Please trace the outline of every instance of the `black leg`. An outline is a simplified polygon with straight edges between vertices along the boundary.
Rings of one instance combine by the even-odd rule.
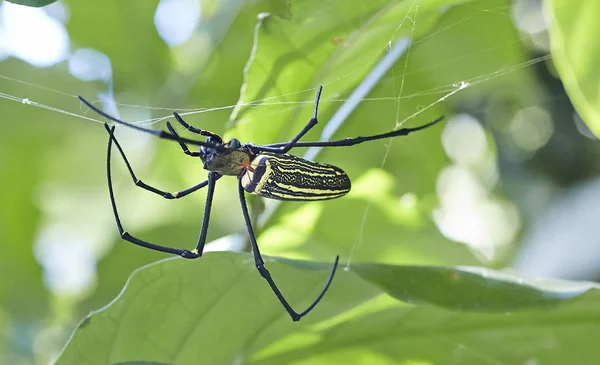
[[[177,199],[183,197],[204,187],[208,185],[208,180],[206,180],[185,190],[179,191],[172,193],[166,192],[155,188],[142,182],[142,181],[137,178],[123,150],[118,141],[114,135],[114,127],[109,127],[108,124],[104,124],[105,128],[108,132],[110,137],[110,140],[114,142],[118,149],[136,186],[138,186],[148,191],[152,192],[161,196],[167,199]]]
[[[246,225],[249,235],[256,267],[264,279],[265,279],[280,302],[294,321],[298,321],[315,307],[323,297],[325,293],[328,289],[333,279],[339,260],[339,256],[336,257],[332,271],[322,291],[307,309],[299,313],[295,312],[284,297],[273,280],[269,272],[264,265],[264,262],[261,256],[252,227],[244,192],[245,192],[240,182],[238,185],[239,196]]]
[[[131,128],[147,133],[152,134],[160,138],[177,141],[180,142],[184,142],[192,145],[203,146],[210,148],[214,148],[217,152],[221,152],[225,151],[225,147],[217,144],[202,141],[198,141],[177,136],[161,130],[155,130],[142,127],[131,123],[125,122],[114,117],[113,117],[97,108],[84,98],[80,96],[78,98],[91,109],[97,113],[110,120],[119,124],[125,125]]]
[[[213,199],[215,186],[216,181],[222,176],[217,173],[213,172],[209,172],[208,177],[208,189],[205,206],[202,225],[201,230],[196,247],[192,252],[201,257],[206,241],[208,228]]]
[[[318,113],[318,107],[323,86],[319,86],[314,106],[313,115],[311,119],[307,124],[293,139],[286,143],[273,144],[265,146],[255,146],[254,148],[256,152],[286,153],[292,148],[297,146],[297,142],[313,127],[318,123],[317,115]]]
[[[184,153],[189,156],[194,157],[199,157],[201,153],[197,152],[191,152],[186,144],[180,140],[178,140],[178,142]],[[166,125],[171,134],[179,138],[179,136],[175,130],[169,122],[167,122]]]
[[[196,128],[192,126],[191,126],[184,121],[178,113],[174,112],[173,114],[178,122],[189,131],[196,134],[202,135],[208,137],[212,137],[216,142],[221,143],[223,142],[220,136],[216,134],[209,131]]]
[[[222,176],[210,172],[208,180],[198,185],[208,186],[207,199],[205,209],[205,216],[203,220],[203,224],[199,239],[195,249],[191,251],[183,249],[178,249],[157,245],[137,238],[131,235],[124,229],[117,209],[112,182],[111,167],[111,153],[113,140],[118,147],[117,140],[113,137],[114,127],[108,128],[109,138],[107,153],[107,175],[109,194],[114,215],[117,226],[122,239],[137,245],[157,251],[178,255],[185,258],[193,259],[201,256],[206,237],[206,233],[208,226],[208,219],[212,202],[215,184],[216,180]],[[189,193],[191,188],[183,192]],[[147,185],[144,189],[154,192],[154,190],[146,189]],[[122,156],[125,157],[121,149]]]
[[[317,142],[298,142],[293,145],[293,147],[332,147],[351,146],[365,142],[375,140],[408,135],[409,133],[424,129],[439,123],[444,118],[443,116],[431,122],[421,126],[413,128],[403,128],[398,130],[376,135],[364,137],[347,138],[341,140]],[[287,145],[286,143],[277,143],[259,147],[260,150],[271,151],[272,148],[280,148]]]

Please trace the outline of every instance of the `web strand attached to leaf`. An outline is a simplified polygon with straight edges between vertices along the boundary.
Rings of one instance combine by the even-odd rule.
[[[410,52],[413,42],[418,12],[418,2],[414,2],[414,13],[413,18],[410,18],[408,13],[406,16],[398,27],[397,32],[401,28],[405,20],[408,19],[412,22],[412,27],[408,42],[408,46],[406,49],[406,53],[404,65],[401,77],[401,83],[396,102],[396,123],[394,127],[394,130],[398,129],[401,125],[399,122],[401,109],[400,104],[400,98],[402,97],[403,93],[405,78],[409,60]],[[351,262],[355,253],[364,242],[364,231],[368,215],[370,211],[373,201],[369,200],[362,216],[361,222],[355,243],[353,245],[344,268],[345,270],[349,270]],[[380,168],[383,168],[388,156],[393,142],[393,138],[390,138],[380,166]],[[395,79],[394,69],[392,68],[393,80],[392,78],[394,94],[396,95],[395,88]]]

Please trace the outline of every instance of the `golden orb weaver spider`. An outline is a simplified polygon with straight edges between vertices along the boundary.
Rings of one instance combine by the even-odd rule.
[[[407,135],[412,132],[427,128],[441,121],[443,117],[426,124],[413,128],[405,128],[371,136],[350,138],[325,142],[298,142],[318,122],[317,115],[319,102],[322,90],[321,85],[317,93],[312,118],[300,132],[290,141],[259,146],[251,143],[242,143],[234,138],[226,142],[217,134],[190,126],[177,113],[173,113],[176,120],[190,132],[206,137],[206,142],[180,137],[170,123],[165,123],[169,132],[149,129],[122,121],[105,113],[80,96],[80,100],[97,113],[114,122],[162,138],[178,142],[185,154],[202,160],[205,169],[209,171],[207,179],[187,189],[172,193],[167,192],[146,184],[137,178],[122,148],[114,135],[115,126],[104,124],[109,136],[107,155],[107,175],[110,199],[116,223],[122,239],[143,247],[158,251],[177,255],[189,259],[195,259],[202,255],[206,239],[216,181],[225,175],[238,177],[238,191],[241,207],[251,244],[256,268],[269,285],[277,298],[294,321],[298,321],[315,307],[323,297],[332,282],[339,260],[337,256],[326,284],[315,300],[303,312],[296,312],[284,297],[266,268],[258,246],[252,225],[244,193],[249,193],[272,199],[293,201],[324,200],[338,198],[350,191],[351,185],[348,175],[341,169],[335,166],[311,161],[286,153],[294,147],[333,147],[350,146],[369,141]],[[130,235],[123,227],[117,208],[113,190],[111,170],[111,150],[114,142],[136,186],[159,195],[167,199],[178,199],[208,186],[201,231],[195,248],[191,250],[173,248],[154,244]],[[188,144],[199,146],[198,152],[189,151]]]

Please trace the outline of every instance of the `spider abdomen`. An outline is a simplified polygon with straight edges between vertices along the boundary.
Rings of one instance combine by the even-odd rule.
[[[241,182],[245,191],[249,193],[272,199],[297,201],[334,199],[342,196],[349,192],[351,187],[350,179],[344,171],[336,166],[314,162],[292,155],[263,153],[256,156],[251,162],[251,167],[254,171],[248,169],[242,177]]]

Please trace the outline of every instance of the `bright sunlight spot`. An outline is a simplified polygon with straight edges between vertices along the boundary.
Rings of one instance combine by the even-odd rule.
[[[393,177],[386,171],[379,169],[369,169],[356,179],[353,183],[352,189],[349,194],[349,197],[361,198],[367,200],[384,200],[391,195],[394,185]]]
[[[157,8],[154,19],[156,28],[161,38],[170,46],[177,46],[186,42],[191,36],[198,25],[200,20],[201,12],[200,4],[198,0],[161,0]]]
[[[70,10],[63,2],[57,1],[44,8],[44,10],[49,16],[58,21],[64,24],[68,23],[71,15]]]
[[[485,161],[488,154],[488,146],[485,133],[479,122],[474,118],[466,114],[461,114],[451,119],[444,130],[442,137],[442,143],[445,150],[448,155],[456,164],[463,165],[478,165]]]
[[[112,77],[112,68],[110,60],[105,54],[90,48],[84,48],[76,51],[69,60],[69,70],[72,75],[84,81],[91,81],[98,80],[108,82]]]
[[[512,13],[515,24],[519,30],[531,34],[543,32],[547,29],[547,25],[544,19],[542,8],[542,0],[515,0],[515,5],[512,9]]]
[[[497,249],[510,243],[516,236],[520,223],[518,212],[514,204],[494,197],[492,191],[497,182],[497,165],[487,141],[486,134],[480,123],[470,115],[462,114],[448,122],[442,136],[442,145],[455,164],[444,168],[438,177],[437,190],[440,206],[432,215],[442,234],[454,241],[465,243],[489,260],[493,259]]]
[[[46,227],[46,229],[39,236],[36,249],[36,256],[38,261],[44,269],[44,279],[47,287],[52,291],[58,294],[68,295],[78,294],[88,288],[91,283],[95,281],[96,269],[96,259],[91,244],[86,244],[86,236],[74,234],[70,228],[57,225]]]
[[[489,260],[494,258],[497,248],[509,244],[514,238],[519,227],[519,215],[513,204],[495,199],[489,196],[487,189],[479,182],[474,174],[468,170],[457,166],[451,166],[443,170],[438,179],[438,194],[440,202],[440,208],[434,211],[433,218],[441,232],[450,239],[467,244]]]
[[[0,59],[12,56],[19,58],[37,67],[48,67],[60,62],[68,57],[69,47],[69,37],[64,25],[54,18],[49,16],[44,10],[12,4],[5,1],[0,6]]]
[[[522,150],[526,152],[534,152],[545,145],[553,134],[554,128],[551,116],[545,109],[533,106],[522,109],[517,112],[509,125],[510,134],[514,143]]]
[[[316,228],[316,224],[323,210],[323,204],[320,202],[310,202],[305,204],[298,209],[284,216],[279,224],[273,225],[263,232],[260,237],[262,246],[269,246],[276,247],[283,250],[291,250],[298,247],[306,242]]]

